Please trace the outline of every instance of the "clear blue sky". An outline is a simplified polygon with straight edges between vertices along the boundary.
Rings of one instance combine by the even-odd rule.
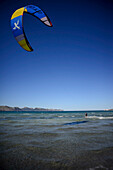
[[[3,0],[0,5],[1,25],[0,30],[1,34],[0,57],[0,105],[5,105],[22,107],[26,106],[31,107],[58,108],[66,110],[80,110],[103,109],[113,108],[113,1],[111,0],[56,0],[42,0],[21,0],[23,1],[15,0]],[[31,4],[38,6],[47,13],[53,24],[53,27],[48,27],[46,26],[34,17],[26,14],[24,17],[24,29],[30,43],[34,50],[33,52],[27,52],[20,47],[13,36],[10,25],[10,18],[14,11],[19,8]]]

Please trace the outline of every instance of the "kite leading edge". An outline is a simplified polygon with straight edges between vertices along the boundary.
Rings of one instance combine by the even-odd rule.
[[[16,10],[13,14],[11,18],[11,26],[13,34],[18,43],[21,47],[27,51],[33,51],[32,47],[31,46],[26,37],[23,26],[23,15],[25,12],[32,15],[37,18],[46,25],[50,27],[52,27],[52,24],[50,20],[46,14],[38,7],[33,5],[29,5],[24,7],[23,7]]]

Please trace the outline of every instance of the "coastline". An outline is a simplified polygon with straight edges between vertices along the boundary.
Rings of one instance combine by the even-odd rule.
[[[97,110],[70,110],[56,109],[43,108],[35,107],[36,108],[24,107],[22,108],[18,107],[4,106],[0,106],[0,112],[12,112],[10,111],[15,112],[22,112],[20,111],[25,112],[23,111],[27,112],[28,110],[28,112],[43,111],[48,111],[52,112],[56,111],[71,112],[86,112],[97,111],[95,112],[102,111],[113,111],[113,109],[109,109]]]
[[[4,112],[11,111],[64,111],[61,109],[50,109],[46,108],[48,109],[44,108],[40,108],[36,107],[37,108],[23,107],[24,108],[16,107],[4,106],[0,106],[0,110],[1,112],[6,111]]]

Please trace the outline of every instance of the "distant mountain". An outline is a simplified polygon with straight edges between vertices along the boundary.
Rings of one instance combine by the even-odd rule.
[[[0,111],[64,111],[60,109],[52,109],[38,108],[32,108],[26,107],[22,108],[16,107],[2,106],[0,106]]]
[[[103,111],[113,111],[113,109],[106,109]]]

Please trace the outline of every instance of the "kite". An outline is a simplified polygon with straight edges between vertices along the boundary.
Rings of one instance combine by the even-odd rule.
[[[28,41],[24,31],[23,22],[23,15],[24,13],[28,13],[28,14],[32,15],[37,18],[46,25],[50,27],[52,27],[52,24],[50,20],[46,14],[38,7],[33,5],[29,5],[24,7],[23,7],[16,10],[11,17],[11,26],[13,34],[16,40],[21,47],[27,51],[32,52],[30,51],[34,51],[33,50],[29,42]]]

